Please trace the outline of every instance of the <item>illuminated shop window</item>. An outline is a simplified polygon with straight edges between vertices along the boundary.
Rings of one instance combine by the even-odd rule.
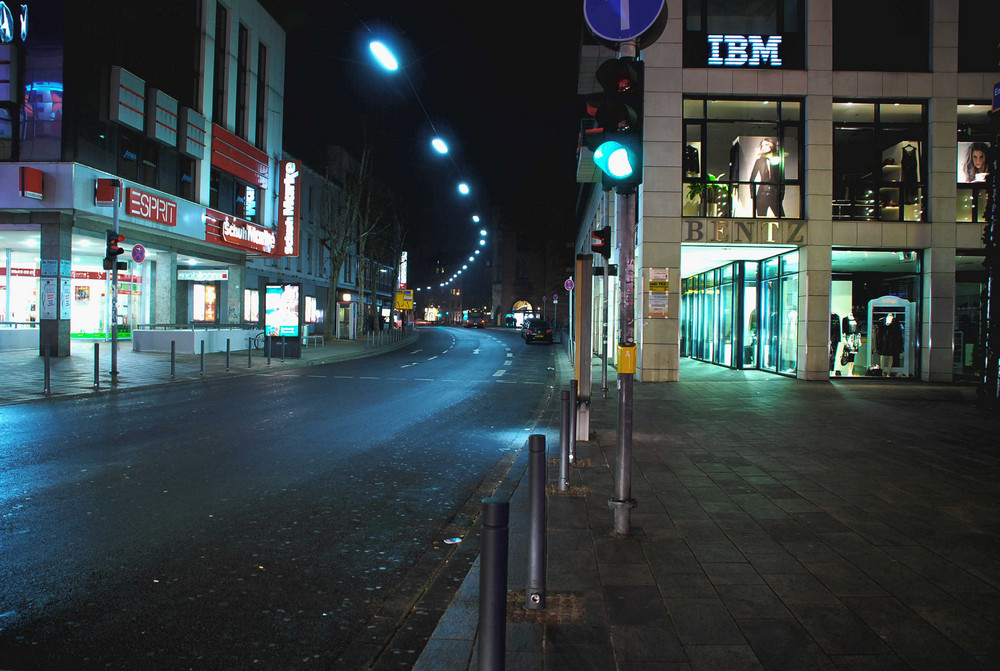
[[[957,105],[957,153],[956,176],[957,185],[956,202],[956,222],[986,222],[987,202],[989,164],[988,157],[992,136],[990,129],[988,116],[991,105],[971,103]]]
[[[802,214],[802,102],[798,100],[737,100],[692,98],[684,100],[685,136],[683,161],[684,181],[683,216],[756,218],[800,218]]]
[[[833,107],[834,146],[833,165],[833,218],[841,220],[922,221],[926,219],[926,125],[925,105],[921,103],[834,101]]]

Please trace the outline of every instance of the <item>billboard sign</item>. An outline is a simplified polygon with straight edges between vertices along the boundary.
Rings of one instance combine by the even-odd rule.
[[[272,285],[268,284],[265,289],[265,335],[283,337],[298,337],[300,332],[301,315],[300,310],[300,286],[296,284],[288,284]]]

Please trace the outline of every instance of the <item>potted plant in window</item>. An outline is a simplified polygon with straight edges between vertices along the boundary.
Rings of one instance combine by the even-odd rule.
[[[687,189],[687,196],[688,200],[704,204],[704,208],[698,208],[707,216],[717,216],[721,208],[724,212],[728,193],[728,187],[721,182],[722,174],[718,175],[707,174],[707,182],[689,182]]]

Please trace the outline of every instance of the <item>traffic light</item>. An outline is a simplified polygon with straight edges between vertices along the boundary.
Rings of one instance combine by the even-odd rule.
[[[584,144],[594,152],[594,162],[603,172],[602,181],[605,189],[616,188],[619,193],[631,193],[642,181],[644,71],[644,62],[630,58],[619,58],[605,61],[599,66],[596,76],[604,91],[587,97],[587,111],[597,120],[597,128],[584,131]]]
[[[109,229],[106,233],[106,254],[103,265],[105,270],[112,270],[115,266],[116,260],[119,255],[123,254],[125,250],[120,247],[120,243],[125,240],[124,235],[119,234]]]
[[[591,250],[599,254],[607,261],[611,256],[610,242],[611,228],[607,227],[591,232],[592,239]]]

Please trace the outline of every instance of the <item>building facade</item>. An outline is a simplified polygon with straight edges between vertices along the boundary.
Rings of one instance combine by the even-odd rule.
[[[278,215],[281,188],[296,186],[283,178],[282,141],[285,32],[255,0],[132,3],[112,0],[99,3],[26,2],[2,4],[0,12],[12,19],[10,35],[0,35],[0,249],[4,255],[1,302],[5,326],[38,326],[31,338],[57,356],[69,355],[71,336],[101,336],[110,332],[111,301],[117,300],[119,333],[144,324],[241,323],[254,288],[247,285],[247,259],[298,255],[298,231],[283,228],[293,222]],[[118,227],[124,238],[117,296],[113,299],[110,272],[103,267],[107,233],[114,225],[114,198],[98,187],[120,179]],[[2,346],[19,346],[10,328],[0,331]]]
[[[980,335],[979,309],[985,273],[982,264],[990,133],[988,116],[994,82],[1000,79],[994,47],[998,34],[981,20],[991,13],[986,2],[966,0],[867,3],[799,0],[753,3],[668,0],[666,30],[639,55],[645,63],[644,181],[639,190],[635,276],[638,379],[649,382],[678,380],[680,356],[739,369],[755,368],[805,379],[874,375],[946,381],[973,374]],[[579,213],[578,253],[589,253],[590,232],[615,219],[614,194],[605,202],[591,154],[581,147],[578,177],[590,190]],[[582,47],[580,94],[600,90],[594,78],[598,64],[617,55],[609,47],[593,44]],[[594,331],[599,333],[605,303],[601,276],[594,278]],[[610,323],[615,326],[618,298],[615,276],[609,287]]]

